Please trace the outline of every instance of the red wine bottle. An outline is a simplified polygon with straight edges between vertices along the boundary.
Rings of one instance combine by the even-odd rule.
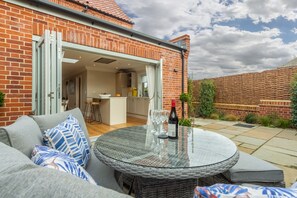
[[[172,100],[171,111],[169,115],[168,124],[168,137],[172,139],[177,139],[178,137],[178,117],[176,111],[175,104],[176,104],[175,100]]]

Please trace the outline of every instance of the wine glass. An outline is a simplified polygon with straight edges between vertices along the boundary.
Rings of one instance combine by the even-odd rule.
[[[156,127],[157,121],[156,122],[157,116],[156,118],[157,113],[156,115],[156,110],[150,110],[149,113],[150,119],[153,126],[153,129],[150,131],[153,133],[157,133]]]
[[[160,119],[161,123],[160,128],[160,133],[158,137],[164,139],[168,137],[166,134],[166,130],[164,128],[164,123],[165,121],[168,122],[169,111],[167,110],[161,110],[160,113]]]

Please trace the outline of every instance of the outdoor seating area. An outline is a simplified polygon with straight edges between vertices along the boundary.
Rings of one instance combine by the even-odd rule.
[[[175,141],[155,139],[151,132],[150,126],[139,126],[120,128],[99,137],[90,151],[90,158],[85,170],[101,188],[97,188],[92,184],[87,185],[90,192],[108,194],[108,197],[127,197],[126,193],[136,197],[193,197],[195,186],[210,186],[220,183],[243,184],[280,187],[284,187],[284,178],[283,171],[269,163],[242,152],[238,152],[235,144],[227,138],[216,133],[196,128],[180,127],[180,139]],[[36,190],[41,184],[32,180],[43,181],[45,176],[49,174],[49,185],[57,186],[57,180],[72,180],[71,185],[87,186],[82,180],[78,182],[76,177],[50,170],[47,168],[38,166],[28,159],[30,158],[34,145],[43,145],[42,139],[43,131],[47,131],[56,126],[65,120],[77,120],[86,138],[86,142],[91,145],[84,119],[80,110],[76,109],[56,114],[30,117],[26,116],[21,117],[12,125],[0,128],[1,152],[0,156],[5,163],[0,166],[5,173],[0,179],[6,179],[14,190],[11,194],[24,192],[28,185],[33,185]],[[12,170],[9,166],[13,167],[16,162],[21,172],[17,177],[10,174]],[[50,194],[55,192],[47,189],[33,191],[38,195],[45,192]],[[69,189],[68,185],[64,183],[58,188]],[[19,178],[27,176],[27,181],[35,183],[31,184]],[[27,171],[23,171],[27,166],[32,167]],[[75,188],[70,193],[79,193]],[[297,189],[291,192],[294,196]],[[172,153],[172,147],[177,149]],[[206,147],[209,143],[213,147]],[[15,148],[10,148],[4,144]]]

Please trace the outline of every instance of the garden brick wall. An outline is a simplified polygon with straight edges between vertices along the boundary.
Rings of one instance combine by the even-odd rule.
[[[170,100],[173,98],[178,99],[181,92],[181,71],[182,65],[180,52],[161,47],[122,36],[97,29],[93,27],[80,24],[36,11],[21,7],[0,0],[0,24],[0,90],[6,94],[4,107],[0,107],[0,126],[8,125],[15,121],[20,115],[27,115],[31,113],[32,103],[32,35],[42,35],[46,29],[62,32],[63,41],[84,45],[145,58],[157,60],[163,59],[163,108],[170,109]],[[189,51],[187,50],[185,64],[185,82],[187,82],[187,60]],[[190,37],[187,35],[176,40],[184,39],[189,47]],[[177,108],[180,108],[180,103],[177,103]],[[177,73],[172,70],[178,69]],[[187,85],[185,83],[185,91]]]
[[[283,67],[272,70],[269,70],[258,73],[250,73],[216,78],[212,78],[216,87],[216,95],[215,100],[216,104],[216,108],[225,112],[243,117],[249,112],[261,115],[276,113],[282,117],[287,119],[291,118],[290,99],[290,83],[294,74],[297,73],[297,66],[293,67]],[[199,84],[200,80],[194,81],[194,98],[198,103]]]

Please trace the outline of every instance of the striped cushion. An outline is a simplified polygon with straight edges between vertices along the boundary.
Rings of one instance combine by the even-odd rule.
[[[91,183],[97,185],[95,181],[93,179],[86,171],[83,167],[82,167],[71,157],[62,152],[49,148],[50,147],[36,145],[32,152],[32,156],[31,160],[36,164],[44,167],[54,169],[71,174],[78,177]]]
[[[70,114],[65,121],[59,124],[55,127],[51,129],[45,130],[43,138],[45,145],[67,154],[74,158],[79,165],[86,167],[87,163],[90,158],[90,148],[86,138],[83,131],[82,131],[80,126],[78,120]]]

